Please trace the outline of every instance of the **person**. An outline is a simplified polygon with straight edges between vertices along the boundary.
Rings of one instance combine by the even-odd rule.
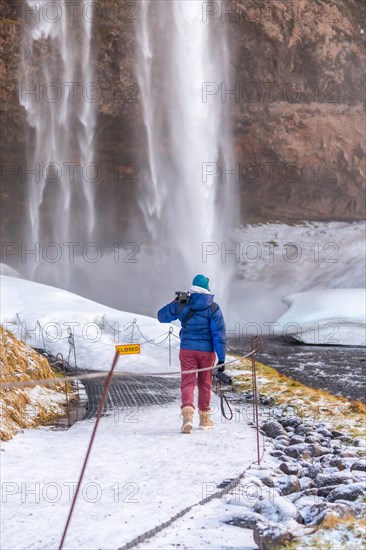
[[[214,296],[209,289],[209,279],[201,274],[195,276],[188,294],[188,299],[182,302],[179,296],[174,300],[159,310],[157,314],[158,320],[164,324],[179,319],[181,323],[180,341],[181,385],[181,412],[183,419],[181,433],[191,433],[193,426],[194,404],[194,391],[196,380],[196,373],[185,373],[185,371],[197,370],[198,384],[198,390],[199,428],[205,430],[214,428],[214,424],[210,416],[210,408],[212,381],[212,369],[204,370],[214,366],[216,352],[218,359],[218,369],[223,372],[225,368],[226,339],[224,318],[220,308],[213,300]]]

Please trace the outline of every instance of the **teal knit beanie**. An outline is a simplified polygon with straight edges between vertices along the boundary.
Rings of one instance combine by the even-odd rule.
[[[199,274],[195,276],[192,282],[192,285],[201,287],[209,291],[209,279],[203,275],[201,274]]]

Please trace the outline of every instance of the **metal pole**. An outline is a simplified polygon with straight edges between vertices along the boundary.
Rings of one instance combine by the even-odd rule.
[[[173,327],[170,327],[169,330],[168,342],[169,346],[169,365],[171,365],[171,335],[173,331]]]
[[[70,510],[60,544],[59,550],[62,550],[74,509],[81,485],[88,461],[97,430],[100,419],[103,412],[111,382],[112,382],[113,372],[116,366],[120,354],[116,351],[114,358],[111,369],[105,381],[103,395],[99,406],[96,420],[90,440],[87,452],[84,461],[80,475],[78,483]]]
[[[256,376],[256,355],[257,351],[262,351],[263,347],[263,342],[261,337],[257,336],[252,339],[252,349],[254,352],[251,357],[252,369],[253,395],[253,408],[255,415],[256,441],[257,439],[257,456],[258,466],[260,463],[260,454],[259,431],[259,426],[258,403],[257,383]]]
[[[67,408],[68,425],[69,429],[71,427],[70,412],[70,405],[68,396],[67,383],[66,381],[65,384],[65,392]],[[66,375],[65,366],[64,361],[63,354],[59,352],[56,356],[56,361],[60,361],[62,363],[62,367],[64,378]]]
[[[133,319],[132,325],[131,338],[131,343],[133,343],[134,333],[135,325],[137,321],[135,320],[137,319]]]

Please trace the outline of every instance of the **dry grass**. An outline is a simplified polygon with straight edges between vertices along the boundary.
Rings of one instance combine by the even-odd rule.
[[[310,388],[278,372],[273,368],[257,362],[257,383],[259,392],[268,397],[272,397],[276,403],[293,411],[296,415],[322,422],[331,422],[335,429],[345,430],[354,437],[360,437],[365,436],[365,421],[366,405],[359,401],[352,401],[344,397],[335,396],[324,390]],[[251,362],[247,360],[242,360],[237,368],[243,373],[234,377],[234,386],[237,391],[250,390],[252,385],[251,372]]]
[[[64,414],[62,404],[64,397],[64,386],[60,386],[53,389],[43,388],[17,388],[0,390],[0,439],[4,441],[11,439],[19,429],[30,428],[53,421]],[[0,327],[0,358],[1,382],[29,381],[40,378],[51,378],[55,376],[46,359],[37,353],[9,332]]]
[[[351,515],[341,518],[335,514],[330,514],[321,524],[312,535],[301,538],[283,547],[283,550],[353,550],[366,548],[366,518],[356,518]]]

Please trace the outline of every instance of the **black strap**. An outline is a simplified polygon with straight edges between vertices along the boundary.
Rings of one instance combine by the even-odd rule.
[[[188,313],[181,322],[182,327],[184,327],[188,320],[195,314],[195,310],[190,309],[190,311]]]
[[[184,327],[190,318],[192,318],[196,312],[197,311],[190,308],[190,310],[188,313],[181,322],[182,327]],[[219,309],[218,303],[213,302],[210,307],[211,316],[212,315]],[[179,313],[183,310],[184,306],[184,304],[182,308],[181,308]]]

